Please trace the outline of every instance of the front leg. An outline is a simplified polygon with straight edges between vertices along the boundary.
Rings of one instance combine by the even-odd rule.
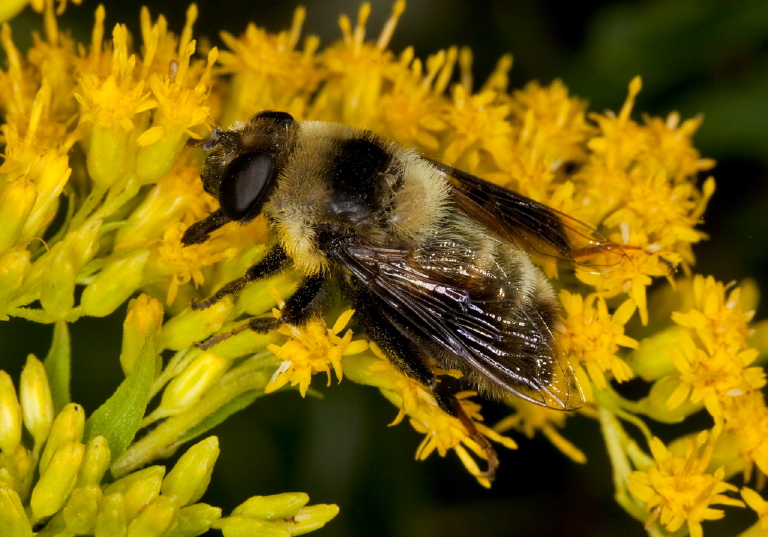
[[[283,324],[300,325],[304,324],[319,314],[327,298],[326,283],[326,278],[321,275],[306,277],[291,297],[286,301],[279,318],[270,317],[254,318],[230,331],[214,336],[202,342],[195,344],[198,349],[205,350],[247,329],[261,333],[265,333],[275,329]]]
[[[190,226],[185,232],[181,241],[184,246],[204,243],[209,237],[210,233],[220,228],[231,221],[228,217],[226,217],[220,208],[204,219]]]
[[[193,301],[191,306],[193,310],[199,310],[208,308],[226,296],[232,294],[239,294],[247,283],[261,279],[277,273],[287,267],[290,261],[284,249],[278,244],[269,250],[265,256],[254,265],[249,268],[243,277],[232,281],[226,284],[213,295],[202,301]]]

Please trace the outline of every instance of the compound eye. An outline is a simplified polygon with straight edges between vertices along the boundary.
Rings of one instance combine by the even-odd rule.
[[[249,216],[253,217],[257,215],[264,203],[274,181],[274,160],[271,155],[258,152],[251,152],[239,156],[227,165],[224,171],[219,191],[219,203],[225,215],[231,220],[239,221]]]

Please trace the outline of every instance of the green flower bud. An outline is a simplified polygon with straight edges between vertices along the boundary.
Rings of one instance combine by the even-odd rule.
[[[75,281],[80,271],[86,263],[92,259],[98,248],[102,222],[98,220],[94,220],[66,236],[64,240],[54,245],[51,251],[45,257],[45,269],[41,275],[40,302],[44,309],[57,319],[63,318],[74,307],[74,299]]]
[[[53,422],[54,411],[52,398],[46,373],[43,365],[34,355],[29,355],[25,366],[21,374],[20,383],[20,399],[24,424],[32,435],[36,447],[40,446],[45,442]]]
[[[124,537],[127,533],[127,517],[124,498],[121,493],[105,494],[97,515],[94,527],[94,537]]]
[[[152,344],[156,350],[163,317],[163,308],[159,301],[143,294],[129,303],[128,312],[123,325],[124,332],[120,360],[122,368],[126,375],[130,373],[142,347],[147,344]]]
[[[27,177],[35,186],[37,194],[33,208],[25,222],[21,235],[20,240],[27,241],[35,237],[41,236],[54,217],[58,206],[59,197],[71,174],[71,170],[67,155],[61,154],[57,148],[43,152],[33,163],[29,170]]]
[[[63,516],[68,530],[75,534],[88,534],[94,526],[100,506],[102,498],[102,493],[101,488],[97,485],[90,485],[86,487],[75,488],[72,493],[70,498],[63,510]]]
[[[84,289],[81,300],[81,306],[84,314],[97,317],[102,317],[108,315],[114,311],[132,295],[141,284],[144,276],[144,267],[151,254],[148,250],[132,252],[124,257],[111,261],[104,266],[100,273],[96,275],[88,286]]]
[[[8,0],[2,3],[0,7],[0,21],[8,21],[13,18],[27,6],[28,2],[25,0]]]
[[[34,205],[37,194],[34,183],[26,176],[21,176],[15,180],[5,184],[0,194],[0,221],[5,223],[0,228],[0,252],[16,245],[21,235],[23,227]]]
[[[221,518],[221,509],[206,504],[198,503],[180,509],[176,527],[166,537],[196,537],[206,532],[214,522]]]
[[[21,286],[30,267],[30,252],[24,248],[16,248],[0,253],[0,302],[4,302],[19,292]]]
[[[137,157],[136,166],[137,175],[141,184],[148,184],[155,183],[168,173],[176,162],[178,157],[185,146],[189,136],[183,129],[179,128],[164,129],[163,136],[153,143],[140,147]],[[138,140],[139,146],[143,145],[144,134],[150,134],[151,129],[140,136]],[[157,111],[155,117],[155,124],[159,120]]]
[[[79,405],[75,403],[70,403],[64,407],[54,421],[39,463],[41,473],[44,473],[53,455],[59,446],[68,441],[81,442],[83,435],[85,420],[85,414],[83,408]]]
[[[270,522],[255,518],[243,516],[232,516],[224,518],[212,525],[215,528],[220,529],[225,537],[291,537],[289,531],[283,527]]]
[[[54,245],[50,253],[48,269],[43,272],[41,286],[40,302],[43,308],[56,319],[61,319],[74,307],[75,280],[77,276],[77,270],[68,251],[61,242]]]
[[[78,272],[94,257],[98,250],[101,234],[102,220],[92,220],[74,232],[67,234],[64,242],[70,253],[72,261]]]
[[[269,279],[264,285],[248,285],[242,292],[238,301],[238,306],[242,308],[244,312],[250,315],[258,315],[268,311],[277,306],[275,299],[275,295],[285,298],[291,296],[295,291],[299,283],[295,275],[289,271]]]
[[[335,505],[316,505],[304,507],[310,498],[304,493],[286,493],[269,496],[257,496],[249,499],[234,510],[231,517],[226,517],[213,526],[221,529],[226,537],[243,537],[247,535],[280,536],[298,535],[319,529],[338,514],[339,508]]]
[[[195,359],[177,376],[168,384],[163,393],[162,399],[157,411],[161,417],[177,414],[189,408],[197,402],[231,365],[232,359],[224,358],[210,352],[206,352]]]
[[[209,485],[214,465],[220,452],[217,436],[211,436],[189,448],[179,459],[173,468],[164,479],[161,491],[163,495],[176,498],[180,506],[185,506],[193,503],[200,499]]]
[[[12,381],[9,375],[4,371],[0,371],[0,450],[8,456],[11,456],[21,441],[22,427],[22,410]]]
[[[129,524],[127,533],[128,537],[159,537],[164,534],[175,526],[179,511],[178,504],[174,499],[164,496],[158,496],[141,511]]]
[[[25,512],[20,498],[17,492],[11,488],[0,484],[0,535],[18,537],[32,537],[33,534],[30,522]]]
[[[332,504],[319,504],[301,508],[298,513],[291,518],[282,520],[278,523],[284,525],[291,535],[299,535],[311,532],[321,528],[339,513],[339,507]]]
[[[250,498],[238,506],[233,510],[232,515],[239,515],[271,520],[293,517],[297,512],[309,502],[309,496],[305,493],[285,493],[266,496],[255,496]]]
[[[77,479],[76,486],[82,487],[90,485],[98,485],[102,480],[104,475],[109,467],[111,455],[107,439],[102,436],[97,436],[87,442],[83,462]]]
[[[6,460],[8,467],[14,469],[14,475],[8,474],[9,482],[14,489],[19,491],[25,497],[28,492],[37,467],[37,457],[32,455],[31,451],[24,447],[23,444],[19,444],[16,448],[14,453],[7,457],[3,456]]]
[[[671,355],[672,350],[680,347],[679,334],[682,329],[678,327],[670,327],[648,338],[641,340],[639,348],[633,352],[627,361],[636,375],[650,382],[658,379],[676,370]]]
[[[233,303],[229,298],[220,301],[208,308],[201,310],[195,310],[189,309],[170,318],[162,328],[160,343],[162,349],[180,350],[189,347],[195,342],[206,338],[220,329],[230,314],[233,308]]]
[[[48,466],[33,489],[30,502],[32,512],[37,520],[52,515],[61,509],[74,487],[79,470],[81,466],[85,448],[83,444],[77,442],[69,441],[60,445],[52,457]]]
[[[120,125],[104,126],[94,124],[91,133],[87,154],[87,169],[97,188],[106,189],[125,172],[125,168],[130,150],[135,149],[131,143],[131,133]]]
[[[116,481],[107,487],[105,495],[118,492],[122,494],[124,498],[125,511],[127,516],[127,520],[131,520],[142,510],[160,494],[162,484],[165,471],[164,467],[155,465],[151,467],[145,468],[128,475]]]
[[[688,398],[671,410],[666,402],[681,383],[678,375],[674,373],[663,377],[654,382],[647,397],[638,402],[638,410],[649,417],[657,421],[664,423],[678,423],[683,421],[687,417],[701,410],[703,403],[701,402],[695,404],[690,402]]]

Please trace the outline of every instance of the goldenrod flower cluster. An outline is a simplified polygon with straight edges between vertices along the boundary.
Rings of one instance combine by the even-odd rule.
[[[737,473],[761,483],[768,468],[768,411],[761,390],[766,380],[755,343],[766,327],[752,324],[757,292],[748,281],[740,286],[693,273],[695,244],[706,237],[697,227],[714,190],[714,179],[698,177],[714,165],[691,145],[702,118],[634,118],[633,107],[642,82],[636,78],[619,113],[593,113],[560,82],[508,89],[512,58],[506,55],[479,89],[472,86],[470,51],[451,47],[421,60],[410,47],[397,54],[387,47],[406,2],[398,0],[385,27],[371,40],[365,32],[370,5],[361,6],[356,22],[340,17],[341,39],[321,48],[317,38],[301,36],[305,10],[298,8],[290,29],[273,35],[251,23],[242,35],[220,34],[226,48],[203,50],[193,37],[197,11],[193,4],[179,36],[143,8],[140,35],[131,36],[123,25],[105,29],[103,7],[96,10],[91,41],[80,44],[58,28],[52,0],[33,4],[44,12],[45,32],[26,53],[17,49],[8,23],[0,31],[7,62],[0,74],[3,158],[0,183],[0,318],[18,317],[54,326],[54,346],[44,363],[30,356],[16,392],[9,375],[0,373],[0,534],[197,535],[215,526],[228,535],[293,535],[320,527],[338,512],[335,506],[307,506],[306,494],[250,498],[225,519],[217,508],[199,503],[219,450],[214,436],[192,445],[171,470],[147,464],[167,456],[257,398],[290,384],[304,395],[315,372],[376,387],[398,408],[394,423],[407,419],[424,437],[415,457],[453,452],[482,485],[491,486],[481,463],[489,457],[477,434],[513,450],[517,443],[500,431],[544,435],[575,462],[586,462],[585,455],[559,432],[570,416],[511,399],[512,415],[494,428],[484,425],[479,402],[467,391],[457,397],[477,432],[441,411],[428,390],[397,372],[354,325],[354,311],[336,314],[330,328],[323,320],[262,335],[245,330],[202,352],[193,343],[236,328],[250,315],[280,315],[281,298],[294,291],[298,278],[289,272],[251,286],[198,312],[189,305],[238,277],[264,253],[270,237],[264,221],[223,228],[202,244],[181,247],[183,230],[216,209],[216,201],[203,192],[199,178],[204,152],[192,142],[206,139],[214,121],[224,126],[265,109],[286,111],[298,119],[320,119],[370,129],[463,170],[502,184],[568,215],[575,230],[593,227],[622,249],[597,251],[570,281],[552,262],[541,261],[558,288],[565,319],[557,340],[576,371],[588,403],[578,414],[600,422],[613,469],[617,500],[627,512],[657,531],[703,533],[702,522],[724,516],[715,506],[752,507],[766,527],[768,508],[758,492],[728,483]],[[104,317],[137,295],[129,306],[119,360],[126,377],[113,396],[89,417],[69,397],[70,346],[67,326],[84,316]],[[704,412],[710,428],[665,444],[652,433],[653,422],[677,423]],[[628,401],[616,387],[635,376],[647,383],[648,396]],[[644,437],[638,444],[624,429],[629,424]],[[11,17],[18,7],[11,1],[0,16]]]

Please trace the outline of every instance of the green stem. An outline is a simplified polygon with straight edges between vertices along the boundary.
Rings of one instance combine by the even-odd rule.
[[[647,514],[637,502],[630,497],[627,487],[628,479],[632,469],[628,455],[628,446],[635,443],[627,435],[620,422],[612,412],[598,405],[599,420],[601,425],[601,429],[612,466],[614,486],[615,491],[614,496],[616,501],[625,511],[638,520],[643,521],[647,518]]]

